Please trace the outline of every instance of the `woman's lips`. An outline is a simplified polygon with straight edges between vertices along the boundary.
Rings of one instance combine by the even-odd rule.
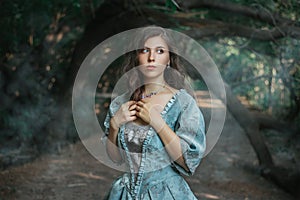
[[[152,65],[150,65],[146,67],[148,70],[154,70],[156,67]]]

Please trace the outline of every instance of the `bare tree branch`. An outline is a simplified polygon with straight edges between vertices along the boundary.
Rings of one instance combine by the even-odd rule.
[[[236,36],[265,41],[274,41],[281,38],[288,36],[295,38],[300,39],[300,27],[298,27],[283,25],[282,26],[273,28],[272,30],[251,28],[247,26],[225,23],[225,22],[215,20],[188,18],[183,15],[171,14],[164,13],[148,7],[143,7],[143,11],[145,15],[149,17],[156,24],[166,27],[168,27],[176,24],[176,22],[183,26],[193,27],[194,28],[184,31],[188,35],[196,39],[206,37],[223,36]]]
[[[228,12],[233,14],[237,14],[241,15],[262,21],[275,26],[279,24],[291,25],[295,25],[298,23],[295,21],[291,20],[287,18],[282,17],[277,13],[273,13],[260,6],[252,7],[241,5],[234,3],[224,1],[214,0],[207,1],[203,0],[188,0],[190,1],[183,0],[179,0],[178,2],[181,7],[182,8],[186,9],[205,8],[209,8],[216,9]]]
[[[186,34],[190,35],[191,37],[198,38],[216,36],[236,36],[265,41],[274,41],[278,39],[282,38],[288,35],[288,34],[277,29],[278,28],[271,30],[264,30],[252,28],[240,25],[221,23],[215,24],[217,25],[212,24],[198,28],[191,29],[187,31],[186,30]],[[295,34],[296,38],[300,38],[300,34]]]
[[[272,129],[280,132],[283,133],[294,135],[298,133],[297,128],[295,125],[288,122],[281,121],[272,117],[272,116],[265,114],[260,113],[262,112],[252,112],[252,114],[255,118],[256,120],[259,124],[259,128],[262,129]]]

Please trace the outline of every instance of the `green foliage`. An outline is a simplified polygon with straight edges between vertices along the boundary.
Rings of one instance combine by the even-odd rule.
[[[209,52],[219,67],[223,78],[234,90],[235,94],[246,98],[250,106],[263,111],[270,112],[278,117],[287,116],[292,109],[295,102],[290,96],[291,91],[294,91],[297,96],[300,97],[300,91],[298,86],[300,85],[299,74],[299,41],[294,39],[288,38],[280,40],[276,45],[271,42],[266,42],[248,41],[247,39],[239,38],[221,38],[214,41],[200,41]],[[290,82],[290,86],[286,84]]]
[[[174,13],[177,9],[176,3],[177,5],[177,3],[173,1],[175,0],[166,0],[166,7],[170,8]]]
[[[98,6],[102,3],[102,0],[87,1],[77,0],[34,0],[30,1],[14,0],[10,1],[6,0],[1,3],[0,11],[0,25],[2,30],[0,33],[1,43],[0,56],[8,52],[18,52],[20,49],[20,45],[28,44],[29,43],[33,46],[41,45],[46,35],[55,24],[64,21],[76,21],[76,23],[83,25],[92,17],[94,10],[91,9]],[[29,41],[31,35],[34,40]]]
[[[98,7],[103,1],[101,0],[88,1],[76,0],[67,0],[63,1],[57,0],[37,0],[29,1],[14,0],[2,2],[0,9],[1,24],[0,41],[1,47],[0,52],[2,65],[0,71],[0,94],[2,98],[2,102],[0,112],[0,126],[1,132],[0,141],[0,145],[4,145],[8,140],[14,140],[15,145],[39,145],[35,142],[47,142],[48,138],[58,136],[52,135],[46,135],[45,128],[51,121],[56,120],[51,118],[55,112],[59,112],[55,95],[58,91],[57,84],[63,82],[66,77],[66,72],[69,65],[75,44],[82,32],[85,25],[93,16],[94,8]]]
[[[207,85],[206,85],[204,80],[195,80],[194,82],[193,80],[193,85],[192,86],[194,90],[208,90]]]

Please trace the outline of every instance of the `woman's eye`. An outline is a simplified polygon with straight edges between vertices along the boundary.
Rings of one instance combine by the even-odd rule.
[[[164,53],[164,50],[162,49],[157,49],[157,53],[162,54]]]
[[[141,49],[141,51],[139,52],[144,53],[148,53],[150,51],[147,49]]]

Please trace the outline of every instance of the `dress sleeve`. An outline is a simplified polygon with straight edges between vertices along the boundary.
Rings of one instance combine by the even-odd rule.
[[[205,129],[205,125],[203,116],[194,99],[193,99],[184,106],[175,126],[175,132],[179,137],[182,151],[182,155],[189,170],[188,172],[174,161],[174,165],[179,172],[186,175],[192,175],[195,171],[200,162],[205,151],[206,146]]]
[[[121,104],[122,103],[118,101],[118,98],[113,101],[112,101],[110,105],[107,113],[103,123],[104,123],[104,134],[102,138],[102,141],[105,146],[108,138],[107,137],[109,133],[110,123],[111,118],[113,117],[115,113],[119,108]],[[118,142],[117,144],[119,148],[121,156],[124,159],[121,148],[121,145],[119,140],[117,140]],[[121,130],[121,127],[118,134],[118,138]],[[114,163],[117,164],[121,164],[124,162],[119,162],[121,163]]]
[[[108,136],[109,132],[110,125],[110,121],[114,114],[113,115],[111,107],[110,105],[104,121],[104,129],[105,127],[104,134],[106,136]]]
[[[121,106],[124,100],[123,96],[119,96],[117,97],[113,100],[111,102],[109,106],[109,108],[106,115],[105,119],[103,123],[104,123],[104,130],[105,128],[104,132],[106,137],[109,133],[110,121],[111,119],[119,109]]]

